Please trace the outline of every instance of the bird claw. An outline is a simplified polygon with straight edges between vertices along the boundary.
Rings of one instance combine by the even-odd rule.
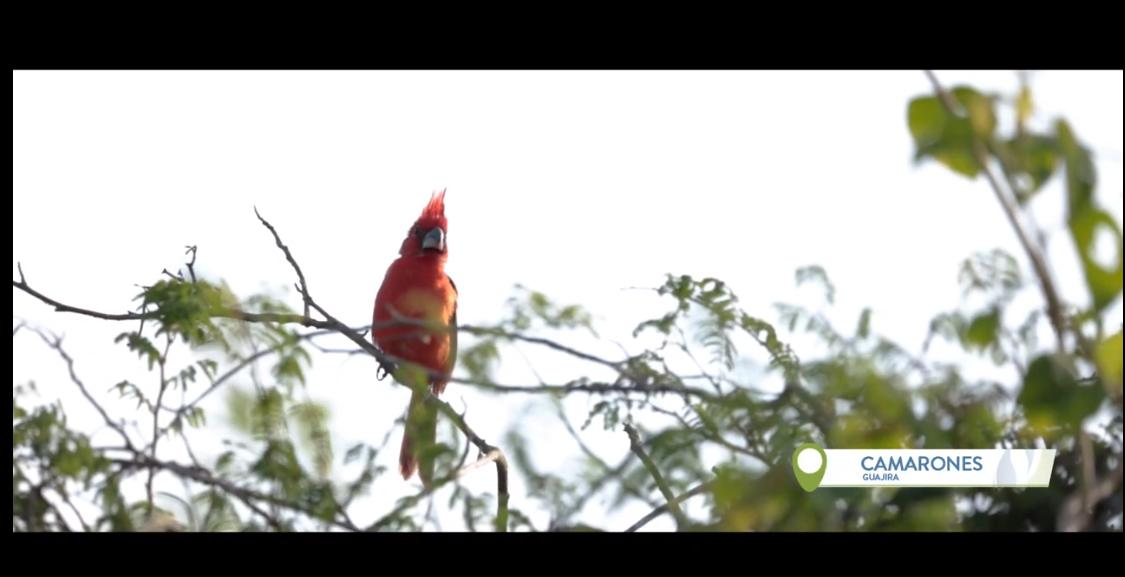
[[[378,361],[379,365],[376,376],[377,381],[381,381],[385,379],[388,375],[393,373],[396,368],[394,364],[388,361]]]

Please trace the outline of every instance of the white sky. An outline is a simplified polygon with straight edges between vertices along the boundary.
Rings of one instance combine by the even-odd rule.
[[[666,272],[718,277],[730,283],[747,311],[776,322],[771,303],[807,298],[793,290],[796,266],[822,264],[839,288],[833,319],[850,332],[862,306],[874,306],[874,329],[918,350],[932,314],[958,305],[957,267],[971,252],[1001,247],[1024,258],[986,182],[966,180],[931,162],[915,168],[905,119],[907,100],[931,89],[922,72],[17,72],[13,73],[13,271],[20,260],[33,287],[67,304],[117,313],[131,307],[136,287],[181,264],[184,245],[199,245],[200,271],[227,279],[240,294],[292,285],[294,274],[252,212],[254,205],[276,226],[304,269],[314,298],[337,317],[356,326],[369,323],[373,297],[404,233],[434,190],[447,187],[451,273],[460,288],[460,321],[475,324],[497,320],[514,283],[522,283],[563,303],[580,302],[597,315],[602,341],[564,334],[565,342],[608,356],[621,354],[612,339],[637,352],[629,333],[636,323],[661,313],[665,304],[629,286],[656,286]],[[1122,72],[1037,72],[1033,84],[1041,123],[1062,113],[1097,155],[1100,200],[1121,221]],[[375,362],[365,357],[317,356],[310,377],[310,395],[331,404],[337,453],[359,440],[378,445],[405,405],[408,391],[374,379]],[[59,314],[14,289],[14,315],[65,335],[79,372],[100,396],[125,377],[156,387],[134,356],[111,339],[130,326]],[[539,464],[566,474],[579,450],[550,413],[525,412],[526,397],[493,396],[453,383],[445,395],[456,406],[468,402],[470,423],[484,438],[497,443],[514,424],[533,437]],[[94,430],[99,421],[74,392],[56,355],[30,334],[14,342],[14,383],[36,379],[46,398],[62,395],[79,427]],[[1086,293],[1065,228],[1061,188],[1056,180],[1035,204],[1037,222],[1051,237],[1050,256],[1065,298],[1084,303]],[[360,524],[415,488],[394,474],[400,430],[380,459],[390,470],[355,516]],[[551,352],[521,348],[546,381],[562,383],[590,369]],[[1012,72],[938,72],[943,82],[1014,93],[1018,84]],[[629,451],[623,432],[603,432],[597,422],[581,435],[614,465]],[[606,517],[593,505],[584,519],[620,531],[648,511],[640,504]],[[510,351],[497,378],[508,384],[535,384],[523,358]],[[511,501],[543,529],[547,515],[526,508],[522,478],[515,476]],[[490,468],[464,480],[476,492],[495,492]],[[226,434],[215,413],[201,438]],[[581,424],[588,399],[576,397],[572,419]],[[446,531],[461,527],[458,516],[442,516]],[[763,364],[764,354],[748,348],[741,352]],[[645,529],[669,529],[671,521],[663,518]]]

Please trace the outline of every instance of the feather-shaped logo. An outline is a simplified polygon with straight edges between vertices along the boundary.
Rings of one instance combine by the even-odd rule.
[[[1011,449],[1005,451],[998,463],[993,482],[998,486],[1023,484],[1027,482],[1038,464],[1037,451],[1022,449]]]

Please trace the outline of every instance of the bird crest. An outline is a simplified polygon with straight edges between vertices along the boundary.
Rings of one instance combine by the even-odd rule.
[[[440,226],[445,230],[447,222],[444,213],[444,197],[447,189],[433,192],[430,200],[423,210],[421,215],[418,220],[419,223],[425,223],[431,226]]]

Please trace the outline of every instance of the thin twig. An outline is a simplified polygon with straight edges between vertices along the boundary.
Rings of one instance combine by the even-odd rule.
[[[663,514],[670,511],[669,505],[673,503],[675,507],[680,503],[690,498],[706,492],[710,487],[710,483],[703,483],[689,490],[680,496],[669,501],[668,504],[661,505],[649,513],[644,517],[625,530],[624,532],[634,532],[658,517]]]
[[[309,294],[305,277],[300,267],[291,253],[290,249],[284,244],[283,244],[279,235],[272,225],[261,216],[256,207],[254,207],[255,214],[259,220],[272,234],[276,242],[277,247],[282,250],[287,260],[297,275],[299,281],[297,288],[302,296],[303,304],[303,316],[309,317],[312,300]]]
[[[688,524],[687,518],[679,507],[678,502],[672,492],[670,487],[652,460],[644,450],[639,434],[632,425],[626,424],[624,429],[630,440],[630,449],[642,462],[646,469],[653,478],[657,486],[667,503],[668,509],[675,517],[678,529],[685,529]]]
[[[717,394],[723,394],[722,382],[720,378],[711,375],[691,350],[689,344],[689,340],[684,330],[680,327],[676,325],[675,329],[680,338],[678,342],[672,343],[675,347],[683,352],[695,365],[699,370],[701,376],[711,383]]]
[[[567,522],[575,515],[581,512],[587,503],[592,499],[611,481],[620,480],[636,456],[631,451],[617,465],[612,467],[606,464],[604,473],[595,480],[591,481],[589,485],[573,503],[552,520],[552,526]],[[628,483],[623,483],[620,490],[654,508],[661,506],[648,495]]]
[[[62,501],[75,516],[82,528],[86,532],[91,532],[91,529],[81,513],[72,501],[66,487],[65,481],[59,479],[47,470],[43,472],[49,476],[52,487],[58,494]]]
[[[160,420],[160,414],[159,409],[163,402],[163,398],[168,386],[166,375],[166,367],[168,356],[173,340],[170,332],[166,339],[166,346],[159,359],[159,389],[153,410],[152,439],[150,451],[150,458],[154,460],[157,458],[157,449],[161,434],[159,426]],[[154,491],[153,487],[156,469],[150,467],[146,484],[149,510],[151,516],[154,509]]]
[[[578,350],[545,338],[528,336],[509,332],[489,327],[481,327],[469,325],[460,325],[455,330],[478,336],[490,336],[544,346],[571,356],[605,366],[620,372],[625,361],[613,361],[587,353]],[[409,324],[422,324],[422,321],[411,321],[407,319],[399,319],[405,321]]]
[[[473,446],[470,440],[466,437],[464,449],[455,468],[459,469],[465,465],[472,446]],[[466,418],[468,407],[463,397],[461,401],[463,408],[460,414],[462,420]]]
[[[575,429],[564,409],[561,399],[555,397],[551,397],[556,409],[557,414],[567,431],[575,441],[583,453],[605,471],[612,471],[612,468],[585,443]],[[542,378],[529,359],[518,346],[512,348],[521,356],[528,368],[533,374],[539,383],[539,387],[551,387]]]
[[[643,387],[637,387],[630,384],[598,383],[574,383],[562,385],[519,386],[498,384],[485,381],[462,379],[453,382],[474,385],[487,390],[504,393],[527,393],[531,394],[558,393],[566,394],[577,392],[597,393],[601,394],[610,393],[633,393],[644,394],[667,393],[692,396],[707,402],[722,402],[721,397],[703,389],[670,385],[656,384]]]
[[[49,347],[57,352],[66,364],[71,381],[76,385],[83,396],[96,410],[108,426],[120,435],[130,451],[138,452],[131,439],[120,424],[112,420],[108,413],[92,395],[84,383],[78,376],[74,368],[74,359],[62,348],[62,338],[52,334],[50,338],[45,331],[35,328],[31,328]]]
[[[30,287],[25,278],[21,264],[17,263],[20,280],[13,280],[13,287],[53,307],[58,312],[78,314],[103,320],[118,321],[142,321],[158,318],[160,311],[132,312],[117,314],[104,313],[64,304],[52,299]],[[297,314],[273,313],[252,313],[236,309],[214,309],[208,312],[212,318],[225,318],[250,322],[270,322],[288,324],[299,324],[310,328],[331,329],[336,328],[333,324]]]
[[[498,462],[503,456],[503,452],[498,452],[495,457],[491,454],[482,459],[479,465],[474,462],[470,468],[458,468],[433,481],[419,493],[404,498],[397,507],[367,527],[364,531],[371,532],[380,531],[405,511],[424,499],[430,498],[436,492],[447,484],[490,462]],[[506,518],[507,512],[506,499],[503,512]]]
[[[156,460],[142,454],[138,454],[132,459],[112,459],[113,462],[125,468],[149,469],[154,468],[168,471],[182,478],[186,478],[220,490],[236,498],[257,514],[265,519],[277,530],[284,530],[284,524],[266,512],[255,503],[259,502],[293,510],[310,516],[315,519],[319,519],[320,515],[297,504],[266,494],[247,489],[215,476],[205,469],[184,465],[176,462]],[[354,525],[338,518],[330,521],[331,525],[350,531],[361,531]]]
[[[495,450],[475,461],[458,469],[456,475],[457,479],[463,477],[476,469],[496,461],[503,456],[499,450]]]
[[[292,346],[293,342],[283,342],[270,348],[256,351],[238,364],[214,380],[211,385],[191,401],[178,408],[162,407],[166,411],[181,413],[196,406],[205,398],[230,379],[258,360],[287,346]],[[297,341],[308,339],[322,335],[332,334],[333,331],[317,331],[297,336]]]
[[[509,494],[508,487],[509,464],[502,450],[489,444],[472,430],[463,418],[447,403],[443,402],[427,388],[426,393],[430,402],[434,402],[439,409],[452,421],[481,452],[487,455],[494,455],[491,460],[496,464],[497,482],[497,511],[495,523],[497,532],[507,532],[507,527]]]

